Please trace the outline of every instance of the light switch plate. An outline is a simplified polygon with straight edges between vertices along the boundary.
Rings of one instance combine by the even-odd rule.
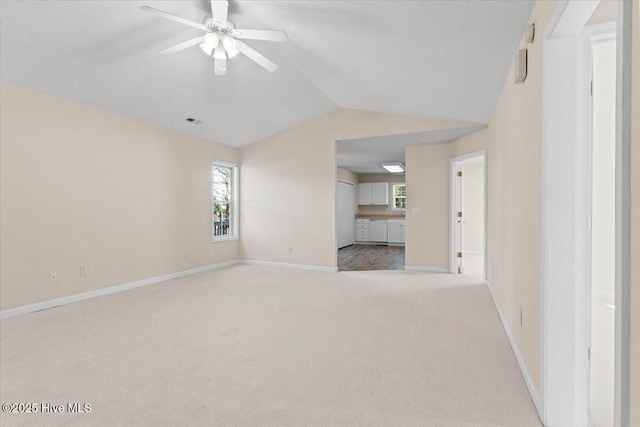
[[[412,208],[411,211],[412,215],[417,215],[421,214],[421,208]]]

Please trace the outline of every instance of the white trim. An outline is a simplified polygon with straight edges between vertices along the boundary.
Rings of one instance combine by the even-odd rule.
[[[615,290],[615,335],[614,426],[619,427],[630,427],[630,360],[631,356],[630,343],[630,327],[631,246],[631,126],[632,121],[631,106],[632,89],[631,85],[632,41],[632,12],[634,6],[640,8],[638,2],[625,1],[618,3],[616,54],[617,67],[616,92],[616,230],[615,267],[616,271]]]
[[[341,182],[352,185],[356,186],[355,185],[356,183],[346,180],[342,179],[339,179],[336,181]]]
[[[214,159],[211,164],[210,189],[211,203],[210,208],[211,243],[215,243],[235,240],[239,240],[239,232],[240,214],[239,208],[240,168],[239,164],[216,160]],[[232,169],[231,187],[232,195],[230,206],[230,226],[232,230],[232,235],[214,236],[213,232],[214,218],[214,203],[215,203],[213,195],[213,168],[217,165]]]
[[[586,270],[582,274],[585,285],[576,287],[576,347],[580,349],[591,348],[592,298],[603,291],[593,291],[591,285],[592,245],[592,233],[591,226],[593,201],[592,197],[593,191],[593,95],[583,91],[578,93],[578,98],[580,119],[577,121],[581,129],[577,134],[579,141],[586,141],[586,146],[581,150],[582,162],[577,171],[579,177],[585,177],[584,184],[579,186],[581,192],[577,193],[576,206],[577,211],[586,211],[587,222],[579,224],[578,235],[583,243],[576,243],[576,245],[586,245]],[[580,33],[581,52],[579,76],[582,85],[590,85],[593,81],[593,46],[600,43],[615,41],[616,27],[616,21],[585,26]],[[588,417],[590,402],[591,374],[591,364],[588,358],[580,357],[579,351],[575,364],[576,369],[575,388],[576,394],[575,421],[576,425],[588,424]]]
[[[405,207],[406,205],[406,182],[390,182],[391,201],[391,211],[400,212],[406,212],[406,208],[395,208],[395,200],[394,187],[397,186],[401,185],[405,186]]]
[[[450,273],[449,269],[447,268],[437,267],[415,266],[406,265],[405,264],[404,269],[410,271],[419,271],[437,273]]]
[[[589,168],[588,135],[581,124],[589,114],[585,100],[589,85],[580,33],[598,2],[590,1],[563,0],[557,6],[543,36],[543,107],[541,259],[542,351],[541,374],[542,421],[545,426],[571,426],[586,425],[588,416],[584,402],[585,369],[587,356],[584,331],[587,327],[585,317],[585,287],[590,273],[588,247]],[[630,212],[630,100],[631,88],[630,73],[631,1],[619,3],[617,23],[618,30],[616,132],[616,330],[615,427],[629,427],[629,362]]]
[[[605,298],[609,298],[614,299],[615,297],[615,291],[596,290],[592,290],[592,296],[594,297]]]
[[[239,240],[239,236],[221,236],[217,237],[213,237],[211,242],[214,243],[223,242],[228,241]]]
[[[239,262],[240,264],[249,265],[263,266],[294,269],[306,270],[326,272],[337,272],[339,268],[335,267],[329,267],[309,265],[286,263],[273,262],[256,260],[240,260]]]
[[[588,135],[579,123],[588,123],[589,80],[582,50],[584,46],[579,33],[596,5],[592,2],[566,1],[558,4],[543,39],[543,108],[541,252],[542,326],[541,340],[542,356],[541,394],[543,406],[542,423],[551,426],[566,426],[587,425],[584,396],[585,380],[584,375],[588,352],[588,346],[579,330],[586,328],[584,296],[589,273],[588,265],[589,151],[587,145]]]
[[[83,293],[71,295],[55,299],[6,310],[0,311],[0,319],[4,319],[47,309],[93,298],[112,294],[149,285],[186,276],[221,268],[240,263],[238,259],[224,262],[183,271],[150,278],[114,286],[99,289]]]
[[[505,317],[504,316],[496,298],[494,291],[489,281],[485,279],[485,282],[492,298],[493,302],[506,335],[510,344],[519,367],[528,390],[532,400],[540,418],[541,418],[542,410],[540,397],[529,372],[519,350],[516,342],[511,332]]]
[[[488,238],[488,168],[487,149],[481,150],[458,156],[450,159],[450,196],[449,225],[449,272],[453,274],[457,274],[456,263],[456,243],[457,238],[456,227],[456,216],[455,218],[457,193],[456,186],[456,172],[458,171],[457,164],[463,163],[475,159],[481,159],[484,164],[484,243],[483,278],[488,278],[487,258]]]

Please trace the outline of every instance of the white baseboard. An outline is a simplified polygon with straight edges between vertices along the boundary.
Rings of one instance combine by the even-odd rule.
[[[356,244],[354,245],[362,245],[381,246],[397,246],[406,247],[405,243],[383,242],[365,242],[359,241],[354,243]]]
[[[485,279],[485,284],[487,285],[504,330],[506,334],[522,374],[531,397],[535,407],[541,420],[544,419],[541,404],[540,397],[531,377],[518,348],[514,338],[510,331],[510,329],[498,303],[492,287],[489,281]]]
[[[239,263],[241,264],[273,267],[284,268],[296,269],[316,271],[329,272],[337,272],[339,268],[335,267],[329,267],[308,265],[287,263],[271,262],[267,261],[251,260],[240,260]]]
[[[34,312],[58,306],[106,295],[153,284],[211,270],[217,269],[236,264],[238,264],[239,260],[233,260],[206,266],[164,275],[100,289],[83,293],[77,294],[37,303],[0,311],[0,319],[3,319]]]
[[[437,273],[449,273],[449,269],[447,268],[433,267],[415,266],[405,265],[404,268],[405,270],[416,271],[432,272]]]

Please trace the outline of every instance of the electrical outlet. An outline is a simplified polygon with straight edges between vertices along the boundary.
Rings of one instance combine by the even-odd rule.
[[[292,254],[293,250],[293,249],[292,247],[288,247],[287,249],[287,253],[290,254]]]
[[[55,272],[50,272],[49,281],[52,282],[56,282],[57,280],[57,273]]]
[[[498,277],[498,267],[494,265],[495,266],[492,266],[491,272],[493,277]]]
[[[191,257],[191,252],[189,251],[185,251],[185,259],[190,259]]]
[[[88,275],[88,269],[85,267],[80,267],[80,277],[87,277]]]

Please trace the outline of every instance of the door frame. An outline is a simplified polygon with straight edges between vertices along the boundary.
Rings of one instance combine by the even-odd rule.
[[[338,187],[340,183],[348,184],[353,186],[354,192],[353,190],[354,214],[353,230],[354,242],[351,244],[355,244],[356,238],[356,228],[355,219],[357,202],[356,193],[356,183],[346,180],[342,179],[338,179],[336,185],[336,213],[337,211],[336,218],[336,250],[340,249],[339,244],[339,222],[338,218],[339,214],[339,205],[338,207],[339,199],[339,192]]]
[[[589,217],[590,189],[589,134],[583,123],[590,124],[590,96],[584,42],[580,33],[598,4],[598,0],[586,1],[566,0],[559,3],[543,35],[543,144],[541,250],[542,328],[541,341],[541,386],[542,408],[540,415],[545,426],[583,426],[588,422],[588,333],[585,284],[590,274],[589,251]],[[617,32],[616,171],[616,291],[615,370],[615,427],[629,427],[630,335],[630,177],[631,17],[632,5],[630,0],[618,3]]]
[[[585,119],[586,126],[584,131],[587,136],[588,145],[587,150],[588,163],[587,167],[588,173],[587,187],[589,228],[586,239],[587,245],[587,265],[589,269],[586,279],[586,286],[576,288],[578,301],[583,305],[581,310],[578,306],[576,314],[579,320],[576,324],[578,346],[586,346],[591,350],[592,298],[592,234],[593,178],[593,99],[592,95],[586,98],[588,105],[585,109]],[[593,82],[593,46],[599,43],[615,40],[616,34],[616,22],[612,21],[593,25],[585,26],[580,35],[582,46],[583,63],[586,68],[582,70],[587,81]],[[591,359],[576,361],[577,382],[576,387],[577,394],[576,399],[576,412],[586,414],[586,425],[588,425],[588,416],[590,408],[591,374]]]
[[[488,193],[487,178],[488,173],[487,162],[487,149],[477,151],[455,157],[450,159],[450,193],[449,197],[450,201],[449,220],[449,272],[452,274],[457,274],[456,251],[456,241],[458,237],[456,230],[456,200],[458,193],[456,182],[456,178],[457,166],[471,159],[482,158],[484,165],[484,196],[483,200],[484,210],[484,215],[483,270],[483,279],[487,281],[487,228],[488,220],[487,197]]]

